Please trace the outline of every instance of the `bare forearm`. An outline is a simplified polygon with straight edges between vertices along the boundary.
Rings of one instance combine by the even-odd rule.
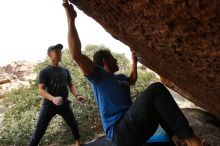
[[[82,54],[81,49],[81,44],[75,25],[75,19],[77,15],[77,14],[72,5],[66,0],[64,0],[63,6],[64,6],[66,12],[68,23],[68,43],[70,52],[72,57],[76,62],[78,64],[84,75],[88,76],[92,73],[94,69],[94,65],[92,61],[86,56]]]
[[[134,85],[137,79],[137,63],[134,63],[134,61],[131,68],[130,79],[130,84],[133,85]]]
[[[78,94],[79,96],[79,94],[75,86],[73,85],[70,89],[71,93],[76,97]]]
[[[75,25],[75,19],[77,15],[76,11],[74,9],[73,5],[69,4],[68,0],[63,0],[63,5],[65,9],[67,18],[68,28],[68,42],[71,55],[75,61],[76,59],[74,58],[79,57],[80,54],[81,56],[81,44]]]
[[[74,96],[75,96],[78,101],[83,102],[85,99],[85,97],[79,94],[74,84],[70,83],[69,82],[69,86],[70,90]]]
[[[81,70],[82,70],[84,75],[90,75],[92,73],[94,66],[91,60],[81,52],[81,43],[76,29],[75,25],[73,21],[69,20],[68,22],[69,27],[68,32],[68,39],[69,49],[72,57],[76,62],[79,66]]]
[[[74,60],[77,60],[77,56],[78,58],[81,54],[82,56],[81,49],[81,43],[76,29],[75,24],[75,20],[68,20],[68,28],[69,26],[68,33],[68,40],[69,48],[71,55]]]
[[[43,89],[40,89],[39,91],[39,95],[40,95],[44,98],[51,101],[54,99],[52,98],[56,98]]]
[[[133,85],[134,85],[137,79],[137,56],[135,51],[130,52],[132,53],[132,64],[131,69],[130,80],[130,84]],[[131,50],[133,50],[132,48]]]

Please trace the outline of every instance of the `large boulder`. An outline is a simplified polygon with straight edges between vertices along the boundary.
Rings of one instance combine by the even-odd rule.
[[[179,92],[184,95],[196,104],[204,108],[217,117],[220,118],[220,38],[220,0],[134,0],[69,0],[73,3],[86,14],[94,19],[104,27],[106,31],[110,33],[115,38],[130,46],[130,48],[138,53],[139,59],[140,62],[157,73],[168,81],[166,85],[170,87],[171,85]]]

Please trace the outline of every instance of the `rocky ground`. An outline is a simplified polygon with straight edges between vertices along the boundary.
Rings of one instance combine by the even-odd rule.
[[[182,96],[176,92],[170,89],[169,90],[173,96],[178,105],[182,110],[184,114],[188,120],[194,131],[197,136],[208,141],[208,143],[212,145],[213,146],[220,146],[220,120],[214,117],[208,113],[204,110],[197,106],[193,103],[189,101]]]
[[[182,110],[189,121],[191,126],[192,126],[194,131],[196,135],[202,139],[206,140],[212,146],[220,146],[220,121],[206,112],[202,110],[198,109],[193,109],[187,108]]]

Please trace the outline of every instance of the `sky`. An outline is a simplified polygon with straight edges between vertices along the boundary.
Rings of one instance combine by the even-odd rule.
[[[33,62],[37,62],[41,61],[45,59],[47,54],[46,53],[47,49],[50,45],[54,45],[58,43],[63,44],[64,48],[68,48],[67,39],[67,26],[66,15],[64,9],[62,5],[62,0],[0,0],[0,66],[3,66],[13,61],[18,60],[25,60]],[[76,9],[77,13],[76,23],[76,27],[82,44],[82,48],[89,44],[94,44],[98,45],[103,44],[108,47],[114,52],[123,53],[128,57],[130,56],[130,52],[128,47],[119,41],[114,39],[111,35],[104,30],[103,27],[91,18],[86,15],[80,10]]]

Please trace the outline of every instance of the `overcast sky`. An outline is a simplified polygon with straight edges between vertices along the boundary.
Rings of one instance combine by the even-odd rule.
[[[65,12],[62,6],[62,0],[0,0],[0,66],[7,64],[14,60],[22,60],[35,61],[43,60],[46,56],[46,51],[49,46],[54,44],[61,43],[64,45],[64,49],[68,47],[67,42],[67,26]],[[103,44],[111,49],[112,51],[126,54],[126,56],[130,56],[129,48],[120,42],[116,40],[109,34],[97,23],[92,19],[79,10],[77,10],[78,15],[76,21],[76,25],[82,44],[83,49],[87,44],[96,44],[98,45]]]

